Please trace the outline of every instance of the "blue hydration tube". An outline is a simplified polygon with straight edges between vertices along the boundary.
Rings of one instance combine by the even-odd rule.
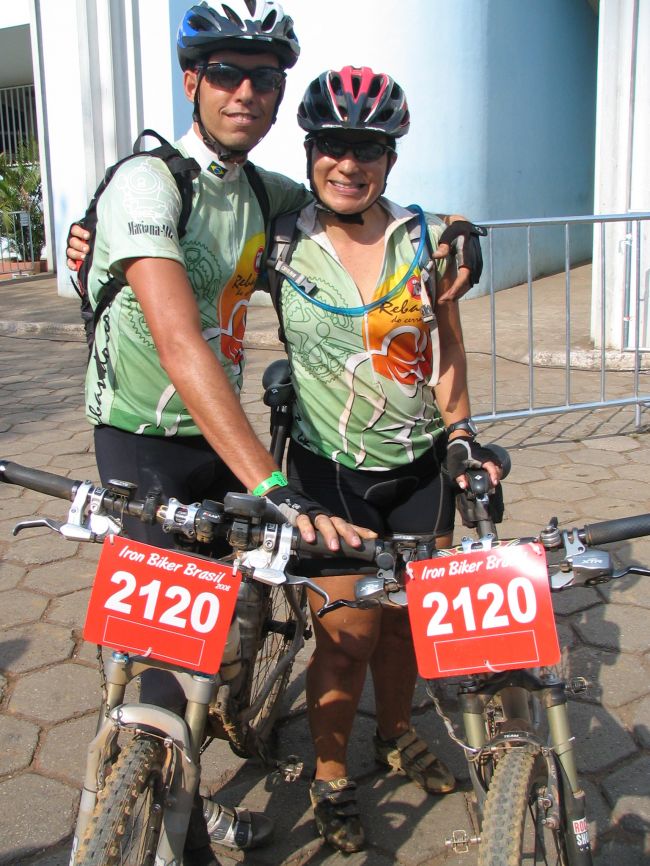
[[[412,211],[418,216],[420,224],[420,238],[417,250],[406,274],[394,288],[387,294],[366,305],[350,308],[333,306],[317,299],[305,292],[292,278],[285,274],[283,276],[297,293],[305,300],[323,310],[332,313],[356,317],[361,316],[383,305],[398,294],[411,277],[420,261],[426,242],[426,223],[423,210],[419,205],[409,205],[408,209]]]

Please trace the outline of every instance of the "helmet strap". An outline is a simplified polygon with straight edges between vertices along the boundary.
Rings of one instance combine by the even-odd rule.
[[[200,67],[197,73],[197,79],[194,97],[193,118],[197,125],[201,134],[202,139],[206,146],[217,155],[218,159],[223,162],[232,161],[239,161],[246,158],[248,154],[248,150],[235,150],[226,148],[215,138],[208,132],[201,118],[199,94],[200,86],[203,76],[203,71]]]

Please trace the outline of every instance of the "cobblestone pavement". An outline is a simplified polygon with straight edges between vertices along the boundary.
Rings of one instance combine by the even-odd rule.
[[[98,693],[95,648],[84,644],[79,636],[99,548],[65,541],[41,529],[11,537],[15,520],[39,513],[62,518],[65,504],[4,484],[0,486],[0,862],[53,866],[66,863],[83,770],[84,748],[94,730]],[[650,597],[642,578],[629,576],[615,585],[554,596],[561,640],[568,653],[568,674],[588,678],[588,692],[571,700],[572,729],[576,738],[578,766],[587,791],[590,822],[599,864],[626,866],[650,862],[650,660],[648,632]],[[482,438],[499,440],[511,448],[514,469],[505,485],[507,508],[502,535],[531,534],[553,514],[571,525],[649,510],[645,482],[650,462],[647,434],[634,432],[630,408],[486,426]],[[370,843],[368,850],[345,859],[349,866],[476,864],[476,849],[461,856],[444,845],[455,829],[474,833],[468,779],[460,749],[449,740],[422,684],[418,686],[413,716],[419,731],[453,768],[460,781],[459,790],[445,797],[431,797],[397,776],[380,773],[373,762],[371,739],[374,730],[372,688],[366,687],[350,750],[352,773],[360,782],[360,804]],[[96,478],[89,428],[82,415],[81,400],[85,347],[77,342],[0,336],[1,417],[0,456],[78,478]],[[236,758],[224,743],[214,743],[205,755],[203,783],[210,792],[222,788],[222,800],[265,810],[278,822],[274,843],[242,857],[219,855],[223,864],[235,859],[251,866],[325,865],[340,860],[316,839],[307,790],[314,761],[305,718],[304,667],[312,647],[308,643],[296,665],[279,731],[279,755],[297,754],[306,761],[302,779],[289,785]],[[258,396],[261,371],[278,354],[267,348],[252,350],[244,404],[258,432],[266,434],[266,414]],[[650,540],[638,540],[615,546],[620,560],[650,564]],[[486,398],[489,371],[480,355],[470,356],[475,405]],[[516,397],[516,362],[498,374]],[[553,372],[540,373],[541,385],[553,393]],[[444,687],[445,705],[455,719],[452,690]]]

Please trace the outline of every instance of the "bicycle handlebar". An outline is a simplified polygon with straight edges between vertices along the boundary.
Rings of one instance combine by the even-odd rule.
[[[77,480],[73,480],[41,470],[35,469],[5,460],[0,460],[0,479],[5,482],[25,487],[50,496],[62,499],[73,500],[77,490],[82,482]]]
[[[273,523],[281,523],[281,517],[252,497],[240,494],[234,496],[230,494],[225,499],[225,506],[207,501],[200,506],[192,507],[176,503],[175,515],[180,515],[178,524],[168,520],[171,502],[157,507],[152,518],[164,524],[167,531],[194,538],[199,534],[197,527],[205,521],[218,536],[226,537],[239,519],[252,528],[249,549],[260,544],[265,530]],[[83,482],[0,459],[0,481],[24,487],[61,499],[73,500]],[[650,535],[650,512],[586,525],[574,531],[583,542],[592,546]],[[292,551],[299,556],[320,556],[345,557],[367,562],[378,562],[382,553],[391,549],[391,540],[364,540],[360,548],[352,548],[340,539],[340,551],[332,552],[319,534],[313,543],[305,543],[294,529],[292,541]],[[102,494],[102,507],[106,513],[119,516],[125,513],[143,520],[148,520],[145,502],[130,497],[128,491],[113,487],[109,490],[91,486],[91,493]],[[540,541],[549,549],[560,546],[540,537]]]

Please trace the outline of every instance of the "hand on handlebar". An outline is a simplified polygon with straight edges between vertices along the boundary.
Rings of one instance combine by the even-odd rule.
[[[469,470],[482,468],[487,472],[492,487],[496,488],[503,476],[502,463],[495,451],[488,447],[481,446],[475,439],[468,437],[458,437],[448,442],[446,462],[449,476],[454,479],[461,489],[466,490],[468,486],[466,474]]]
[[[275,488],[266,493],[266,498],[271,501],[282,514],[285,520],[297,528],[305,542],[310,543],[316,541],[316,530],[320,533],[331,551],[338,551],[340,547],[339,538],[355,549],[360,547],[363,539],[375,538],[377,534],[370,530],[354,526],[340,517],[334,516],[332,512],[290,485]]]
[[[87,242],[90,237],[90,233],[77,223],[76,223],[71,225],[67,241],[68,245],[66,251],[68,269],[76,271],[81,262],[85,259],[86,254],[91,250]]]

